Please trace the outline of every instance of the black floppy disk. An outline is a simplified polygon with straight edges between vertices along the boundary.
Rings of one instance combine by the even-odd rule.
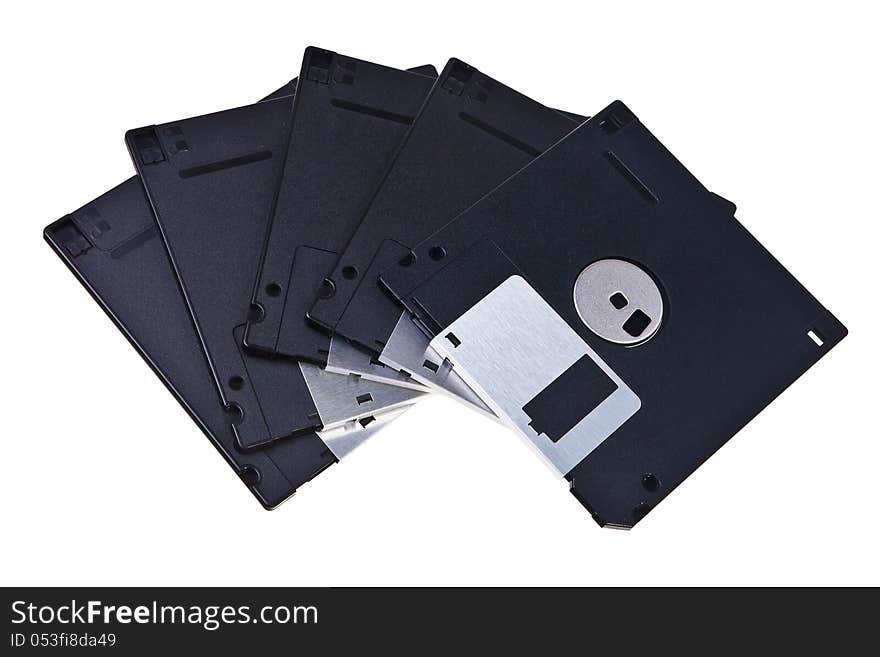
[[[43,233],[47,241],[163,382],[200,428],[265,507],[272,508],[294,493],[296,489],[336,461],[335,456],[313,431],[294,440],[280,441],[266,448],[245,454],[238,450],[228,414],[221,404],[206,360],[140,182],[133,177],[83,207],[48,226]]]
[[[668,152],[623,103],[615,102],[418,246],[408,267],[397,265],[382,275],[382,282],[414,315],[432,339],[431,345],[502,419],[528,440],[551,467],[570,481],[572,492],[602,525],[631,527],[773,399],[847,334],[845,327],[735,220],[733,205],[710,193]]]
[[[126,337],[255,495],[264,507],[273,508],[293,494],[298,487],[336,461],[334,455],[315,434],[305,435],[294,441],[284,441],[246,455],[237,450],[228,414],[220,404],[210,371],[139,179],[132,177],[103,195],[45,228],[44,238]],[[295,80],[270,95],[268,99],[292,95],[296,85]]]
[[[320,325],[380,355],[401,314],[401,308],[378,287],[379,274],[397,261],[408,262],[410,249],[577,126],[577,121],[530,99],[455,58],[450,60],[444,68],[356,229],[328,278],[324,295],[316,300],[308,316]]]
[[[326,366],[331,336],[306,320],[306,314],[360,218],[374,189],[378,186],[391,159],[438,75],[433,67],[402,71],[311,47],[305,53],[300,77],[303,81],[294,99],[289,144],[265,242],[263,256],[252,299],[253,311],[245,335],[246,346],[266,354],[286,356]]]
[[[274,197],[287,145],[292,98],[287,97],[217,113],[129,131],[125,140],[145,188],[224,405],[235,413],[233,428],[240,448],[246,450],[264,446],[278,439],[304,435],[360,419],[371,419],[381,410],[392,410],[412,401],[418,393],[409,390],[391,391],[378,384],[369,387],[351,377],[333,378],[322,370],[287,360],[255,357],[245,351],[242,343],[253,282],[263,244],[269,210]]]

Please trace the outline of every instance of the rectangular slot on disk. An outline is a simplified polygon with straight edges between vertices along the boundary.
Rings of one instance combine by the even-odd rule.
[[[536,433],[546,435],[553,443],[557,442],[577,424],[615,391],[618,387],[595,363],[588,355],[584,355],[522,408],[530,420],[529,425]]]

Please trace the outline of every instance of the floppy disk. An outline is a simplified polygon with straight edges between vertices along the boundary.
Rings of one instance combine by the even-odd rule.
[[[391,268],[381,279],[433,338],[430,344],[503,420],[525,438],[554,470],[569,479],[572,492],[602,525],[631,527],[774,398],[846,335],[846,329],[735,220],[733,205],[710,193],[668,152],[623,103],[615,102],[413,250],[412,263]]]
[[[376,430],[381,424],[375,423],[360,431],[321,438],[313,432],[245,454],[238,451],[227,413],[220,403],[205,358],[139,180],[134,177],[69,215],[49,225],[44,232],[46,240],[127,338],[266,509],[275,507],[295,492],[298,487],[315,476]]]
[[[476,395],[459,381],[442,360],[425,359],[425,338],[401,313],[401,308],[378,287],[378,274],[397,262],[408,263],[411,248],[577,126],[576,120],[544,106],[493,79],[461,61],[453,58],[444,68],[350,240],[326,282],[324,293],[316,300],[308,316],[315,322],[379,355],[379,360],[409,373],[415,380],[456,393],[478,407],[486,408]],[[357,363],[334,359],[338,339],[334,339],[328,364],[329,370],[359,372]]]
[[[239,447],[247,451],[283,438],[344,427],[360,420],[368,421],[412,403],[419,392],[333,375],[315,367],[284,360],[255,357],[244,350],[242,342],[253,282],[263,244],[269,208],[274,197],[287,144],[292,98],[286,97],[218,113],[129,131],[125,139],[148,197],[223,402],[234,415],[233,427]],[[316,397],[329,395],[327,403],[320,403]]]
[[[303,61],[299,86],[293,104],[289,144],[266,237],[261,266],[251,299],[252,311],[245,335],[245,346],[272,356],[284,356],[326,367],[331,337],[306,319],[306,314],[325,278],[360,219],[370,197],[438,74],[432,66],[411,72],[390,68],[320,49],[307,48]],[[356,350],[353,357],[365,360],[364,377],[424,390],[421,385]],[[356,349],[346,343],[339,343],[336,349]]]
[[[245,455],[237,449],[228,416],[221,405],[205,358],[139,179],[135,176],[74,212],[45,227],[44,238],[108,315],[264,506],[270,510],[292,495],[298,487],[312,478],[374,433],[393,417],[390,413],[364,427],[359,422],[336,431],[301,436],[296,441],[283,441]],[[290,95],[296,86],[293,80],[267,98]],[[156,308],[161,308],[161,321],[157,321]]]

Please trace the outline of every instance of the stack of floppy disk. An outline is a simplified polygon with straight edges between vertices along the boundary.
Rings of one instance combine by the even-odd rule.
[[[272,508],[430,392],[447,394],[503,423],[527,441],[602,526],[632,526],[777,395],[846,335],[846,329],[735,220],[733,204],[705,189],[624,104],[616,101],[589,118],[547,107],[456,58],[439,73],[430,65],[401,71],[317,48],[308,48],[298,78],[255,104],[132,130],[125,137],[137,175],[45,229],[49,243],[134,345],[265,507]]]

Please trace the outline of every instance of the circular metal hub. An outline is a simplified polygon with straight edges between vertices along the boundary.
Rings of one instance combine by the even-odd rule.
[[[589,329],[604,339],[619,344],[632,345],[644,342],[655,334],[661,323],[664,310],[663,298],[657,284],[642,268],[630,262],[618,259],[604,259],[590,264],[579,275],[574,286],[574,303],[579,316]]]

